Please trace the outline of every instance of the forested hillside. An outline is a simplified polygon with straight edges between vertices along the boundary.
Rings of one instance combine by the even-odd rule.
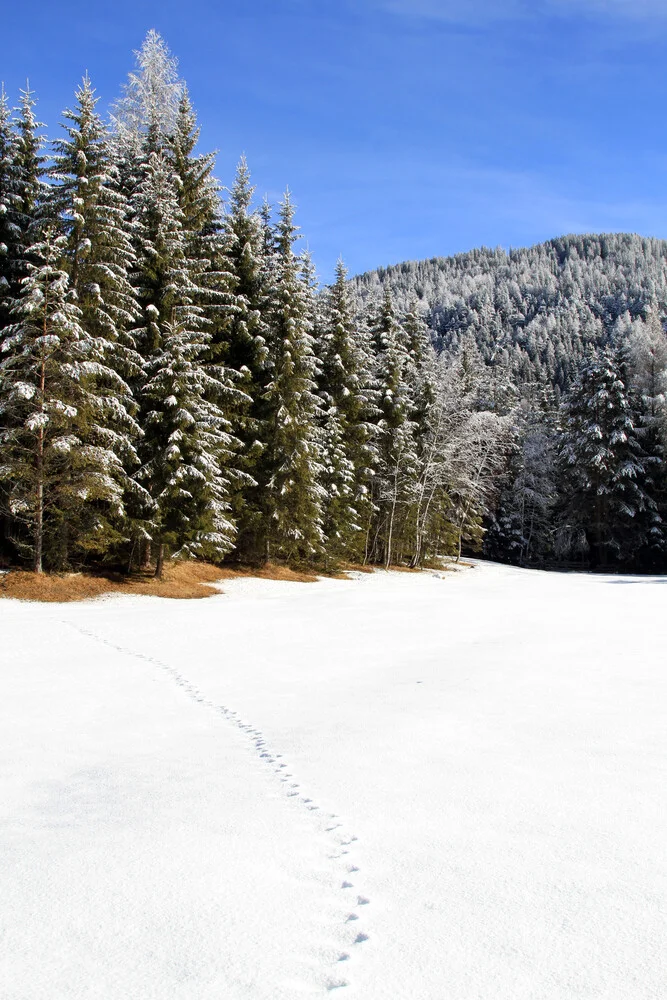
[[[472,336],[487,362],[508,366],[518,384],[542,383],[554,388],[557,397],[572,384],[579,362],[589,347],[601,347],[619,327],[627,328],[628,320],[645,317],[651,312],[667,316],[667,241],[626,234],[569,235],[526,249],[480,249],[452,257],[402,263],[358,276],[352,281],[355,297],[362,307],[390,290],[397,309],[406,311],[416,301],[432,333],[435,345],[449,354],[456,353],[466,335]]]
[[[416,311],[426,322],[444,368],[458,357],[468,369],[485,372],[487,388],[484,405],[496,413],[511,414],[512,440],[508,464],[496,480],[499,491],[487,517],[484,549],[488,555],[521,564],[603,566],[664,570],[667,565],[666,531],[667,489],[664,464],[666,431],[667,345],[663,322],[667,312],[667,242],[626,234],[567,236],[524,250],[478,250],[453,257],[406,263],[358,276],[351,285],[362,314],[380,297],[390,297],[399,309]]]

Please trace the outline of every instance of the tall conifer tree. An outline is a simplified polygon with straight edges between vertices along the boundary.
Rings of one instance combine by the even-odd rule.
[[[220,407],[235,406],[241,393],[232,383],[228,371],[220,366],[205,370],[212,337],[201,300],[206,295],[199,284],[202,260],[188,256],[188,234],[183,225],[184,214],[179,204],[177,178],[165,152],[152,151],[145,179],[137,193],[136,212],[139,252],[137,264],[138,293],[145,319],[136,336],[144,359],[144,377],[138,392],[146,436],[140,448],[142,465],[139,476],[158,508],[154,519],[160,572],[165,544],[179,552],[206,552],[219,558],[231,545],[233,526],[225,514],[233,469],[225,468],[234,447],[229,424]]]
[[[223,222],[224,269],[230,278],[230,287],[233,297],[227,312],[225,326],[213,336],[213,355],[235,372],[238,385],[246,395],[231,414],[234,430],[241,443],[238,462],[246,477],[233,501],[239,529],[237,548],[240,558],[258,558],[255,540],[261,532],[263,505],[259,487],[266,455],[268,407],[265,395],[270,376],[268,313],[269,301],[266,264],[264,259],[265,235],[261,217],[252,208],[253,190],[245,157],[238,164],[235,182],[231,189]]]
[[[336,282],[329,288],[323,304],[323,316],[316,347],[320,365],[319,384],[324,414],[325,530],[332,555],[357,560],[363,559],[366,547],[366,536],[373,510],[371,485],[377,460],[373,419],[376,415],[375,391],[372,369],[372,355],[366,340],[366,329],[355,319],[347,283],[347,272],[343,261],[339,260],[336,267]]]
[[[267,479],[265,489],[265,553],[267,557],[275,555],[288,559],[312,558],[322,552],[324,539],[322,527],[322,488],[318,481],[321,470],[321,453],[317,423],[319,404],[316,392],[316,362],[309,318],[309,293],[301,272],[300,260],[293,250],[298,236],[294,220],[294,210],[288,191],[280,206],[276,237],[275,283],[270,314],[271,327],[272,377],[265,394],[268,411],[267,430]]]
[[[127,331],[136,322],[138,310],[135,294],[127,275],[135,260],[125,222],[127,208],[123,200],[113,188],[113,168],[110,162],[107,131],[95,108],[98,100],[87,76],[76,92],[76,108],[64,111],[66,138],[54,142],[55,155],[51,175],[55,182],[51,195],[51,203],[57,214],[59,228],[66,238],[65,263],[85,327],[92,335],[105,338],[110,345],[128,344]]]
[[[106,405],[97,391],[100,381],[122,398],[128,387],[107,365],[101,340],[89,334],[81,324],[81,310],[70,300],[68,275],[60,267],[66,240],[47,231],[45,241],[31,248],[37,262],[29,264],[20,299],[15,308],[16,322],[6,329],[0,355],[0,411],[4,425],[0,433],[2,460],[0,476],[6,485],[8,514],[27,529],[29,538],[17,533],[17,544],[31,551],[34,570],[41,573],[45,557],[53,569],[68,566],[72,554],[86,549],[102,554],[119,539],[124,526],[124,498],[128,480],[117,453],[115,436],[108,433]],[[126,435],[137,429],[123,409]]]
[[[20,229],[17,217],[21,201],[17,138],[12,125],[12,114],[6,93],[3,86],[0,90],[0,331],[10,322],[10,312],[12,300],[18,294],[19,244]]]
[[[40,130],[45,126],[35,118],[36,99],[33,92],[26,88],[21,94],[19,108],[14,120],[18,196],[13,222],[15,227],[14,260],[15,285],[11,294],[15,297],[20,293],[20,282],[28,273],[28,265],[38,258],[32,252],[32,245],[40,243],[48,214],[47,210],[49,191],[44,175],[46,160],[44,153],[45,138]]]
[[[176,556],[196,556],[219,562],[233,546],[235,527],[229,516],[230,475],[226,470],[237,444],[230,432],[230,425],[222,410],[229,393],[224,371],[201,362],[208,349],[208,335],[167,322],[161,329],[159,345],[146,362],[147,379],[143,387],[145,442],[142,449],[145,459],[139,474],[158,508],[153,520],[157,554],[156,576],[162,576],[166,545]]]
[[[627,557],[630,542],[641,543],[642,539],[634,538],[633,526],[652,520],[655,515],[655,505],[644,489],[645,459],[636,427],[636,420],[629,388],[629,372],[624,350],[606,348],[582,364],[579,376],[563,408],[563,429],[560,450],[564,486],[566,490],[565,507],[570,524],[585,534],[594,567],[600,567]]]

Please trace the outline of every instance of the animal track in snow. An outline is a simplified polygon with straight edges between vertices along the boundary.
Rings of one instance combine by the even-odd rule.
[[[257,756],[259,762],[274,765],[273,772],[285,786],[285,798],[295,799],[311,813],[320,811],[320,807],[308,796],[302,795],[300,782],[286,783],[295,776],[289,771],[283,755],[272,750],[266,741],[263,732],[226,705],[217,705],[192,683],[176,668],[156,658],[120,645],[104,638],[89,630],[68,621],[60,622],[88,638],[124,655],[146,662],[167,674],[194,702],[214,711],[239,730],[249,741]],[[348,849],[358,841],[357,835],[345,834],[343,822],[337,822],[324,828],[339,849],[338,853],[328,854],[329,860],[343,861],[350,853]],[[330,992],[349,985],[346,980],[330,979],[325,988]],[[360,930],[350,943],[354,946],[368,942],[369,936]],[[360,919],[357,913],[350,911],[344,920],[344,924],[355,923]],[[344,870],[349,874],[359,873],[360,869],[356,864],[348,864]],[[371,902],[367,897],[359,895],[357,899],[357,906],[366,906]],[[343,951],[336,959],[337,963],[348,961],[351,955]],[[346,880],[340,885],[343,891],[355,888],[354,884]],[[326,821],[339,820],[338,814],[328,814]]]

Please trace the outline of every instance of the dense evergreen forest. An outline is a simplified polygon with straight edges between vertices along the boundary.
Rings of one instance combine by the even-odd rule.
[[[401,264],[354,278],[354,300],[362,310],[380,296],[390,296],[398,309],[416,308],[426,321],[443,366],[463,356],[474,358],[473,367],[485,372],[492,388],[485,403],[495,412],[512,414],[512,444],[492,507],[485,519],[484,551],[491,557],[527,565],[571,564],[662,571],[667,567],[665,448],[667,436],[667,339],[663,328],[667,309],[667,242],[625,234],[566,236],[531,248],[510,251],[481,249],[451,258]]]
[[[15,109],[3,91],[0,101],[0,496],[2,560],[39,571],[86,567],[151,568],[160,576],[166,557],[257,563],[274,559],[332,568],[342,563],[423,564],[440,555],[476,551],[525,565],[571,565],[664,571],[667,566],[665,435],[667,244],[634,236],[569,237],[510,254],[487,250],[380,270],[349,281],[341,260],[332,286],[320,289],[309,254],[299,249],[299,232],[289,191],[278,206],[257,205],[248,167],[243,158],[229,191],[215,180],[213,155],[200,152],[200,125],[177,65],[160,36],[150,31],[108,120],[102,119],[92,82],[84,78],[50,143],[37,117],[35,94],[23,92]]]

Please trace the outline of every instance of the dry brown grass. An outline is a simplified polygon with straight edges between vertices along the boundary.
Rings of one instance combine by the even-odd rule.
[[[12,571],[0,577],[0,597],[10,598],[26,601],[51,602],[73,602],[93,599],[109,594],[135,594],[175,599],[197,599],[211,596],[217,591],[210,586],[222,577],[220,569],[209,564],[197,562],[175,562],[165,565],[164,580],[158,580],[148,573],[137,573],[132,575],[75,573],[57,574],[48,573],[40,574],[23,571]]]
[[[18,570],[0,575],[0,597],[39,602],[74,602],[94,599],[109,594],[132,594],[174,599],[200,599],[212,596],[219,591],[212,585],[222,580],[243,577],[258,577],[264,579],[308,583],[316,581],[317,575],[276,564],[259,567],[242,566],[221,568],[207,563],[173,561],[165,564],[163,580],[158,580],[148,572],[129,575],[95,573],[38,574]]]
[[[317,581],[319,574],[312,571],[294,569],[282,564],[269,563],[263,566],[248,566],[240,565],[232,567],[223,567],[218,569],[218,579],[233,579],[241,577],[248,577],[287,582],[311,583]]]
[[[264,566],[237,565],[220,567],[197,561],[186,562],[172,561],[165,564],[163,580],[158,580],[147,571],[126,576],[118,573],[46,573],[39,575],[31,572],[16,570],[0,575],[0,597],[39,602],[74,602],[95,599],[106,595],[123,594],[143,595],[171,599],[203,599],[220,592],[214,585],[222,581],[245,577],[287,582],[312,583],[322,576],[343,580],[348,579],[351,572],[371,574],[381,567],[349,563],[343,563],[331,572],[294,569],[282,564],[270,563]],[[390,571],[417,574],[421,570],[393,564]]]

